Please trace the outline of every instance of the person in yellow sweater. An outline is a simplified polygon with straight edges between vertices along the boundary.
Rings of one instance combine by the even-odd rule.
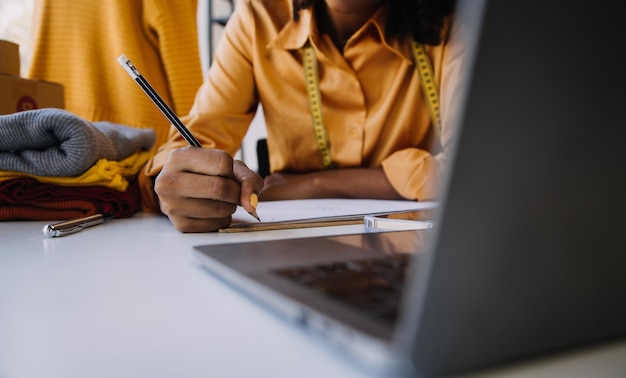
[[[467,46],[457,36],[463,35],[461,25],[454,22],[455,0],[240,0],[225,29],[204,84],[200,87],[192,111],[181,119],[205,148],[186,148],[187,143],[174,129],[170,139],[147,164],[139,178],[145,207],[166,214],[178,230],[186,232],[204,232],[228,226],[237,205],[254,212],[256,199],[268,200],[324,197],[429,200],[437,198],[438,188],[455,135],[456,100],[462,87],[462,69]],[[271,172],[264,180],[232,156],[238,149],[259,104],[263,105]],[[441,105],[440,117],[431,115],[429,104],[432,84],[436,84]],[[428,81],[420,77],[425,60],[433,66]]]
[[[167,140],[170,123],[119,65],[116,59],[124,53],[139,69],[156,90],[177,114],[187,114],[193,103],[194,96],[203,79],[198,42],[197,20],[197,0],[122,0],[118,1],[68,0],[37,0],[35,6],[32,54],[28,77],[61,83],[65,89],[65,108],[72,113],[89,121],[106,121],[141,128],[153,128],[156,134],[156,142],[152,151]]]

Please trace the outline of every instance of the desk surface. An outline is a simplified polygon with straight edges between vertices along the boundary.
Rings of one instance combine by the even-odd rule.
[[[63,238],[45,238],[41,230],[46,222],[0,222],[0,378],[37,377],[279,377],[362,377],[367,375],[295,327],[261,308],[202,269],[192,255],[193,245],[356,233],[363,230],[361,225],[225,234],[182,234],[175,230],[165,217],[140,214],[133,218],[113,221]],[[626,373],[626,342],[510,368],[507,373],[518,377],[540,374],[575,373],[588,372],[594,375],[615,376],[616,372]]]

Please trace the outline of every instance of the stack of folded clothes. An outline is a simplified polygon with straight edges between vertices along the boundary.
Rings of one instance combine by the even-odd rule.
[[[62,220],[98,214],[107,214],[117,218],[129,217],[142,208],[136,178],[139,171],[150,157],[150,150],[155,141],[155,132],[150,129],[142,129],[105,122],[89,122],[64,110],[47,108],[0,116],[0,221],[11,220]]]

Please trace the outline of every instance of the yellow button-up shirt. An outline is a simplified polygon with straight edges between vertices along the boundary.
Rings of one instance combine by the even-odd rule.
[[[277,1],[243,0],[238,3],[215,53],[215,59],[205,81],[199,90],[190,114],[182,119],[204,147],[222,149],[234,155],[239,148],[259,103],[263,106],[267,132],[271,171],[309,172],[324,169],[317,145],[309,101],[307,96],[301,48],[310,40],[318,60],[322,115],[328,136],[333,164],[337,168],[364,167],[382,167],[388,179],[397,192],[409,199],[428,200],[435,196],[441,163],[452,138],[446,108],[451,96],[441,92],[443,130],[440,137],[433,130],[408,41],[403,43],[386,37],[383,30],[387,11],[385,5],[348,40],[342,53],[337,49],[328,35],[318,33],[313,8],[301,11],[298,22],[292,20],[290,0]],[[448,42],[440,46],[427,46],[426,51],[432,63],[435,79],[440,89],[448,80],[456,81],[459,65],[455,58],[459,53],[450,51]],[[187,145],[173,128],[170,141],[163,146],[144,171],[143,183],[145,204],[150,208],[155,209],[148,176],[156,175],[164,164],[168,150]]]

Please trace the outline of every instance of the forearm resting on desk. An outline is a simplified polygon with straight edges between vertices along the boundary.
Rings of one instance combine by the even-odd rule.
[[[292,173],[274,173],[265,178],[263,191],[259,195],[260,200],[277,200],[323,198],[349,198],[398,200],[405,199],[391,185],[381,168],[353,168],[349,169],[334,169],[300,174]]]

